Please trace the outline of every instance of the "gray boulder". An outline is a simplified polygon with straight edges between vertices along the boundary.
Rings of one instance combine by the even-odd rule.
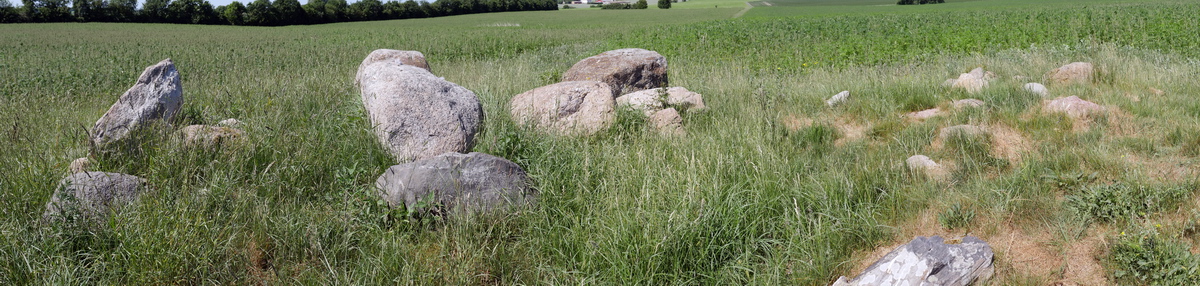
[[[1092,77],[1095,72],[1095,68],[1091,63],[1085,62],[1074,62],[1052,70],[1048,73],[1047,77],[1053,82],[1058,83],[1088,83],[1092,81]]]
[[[155,122],[161,122],[169,125],[174,115],[178,113],[183,102],[181,81],[179,73],[170,59],[166,59],[145,69],[132,88],[126,91],[95,124],[90,131],[91,143],[96,149],[105,150],[112,144],[123,139]]]
[[[689,113],[693,113],[707,110],[707,107],[704,102],[701,94],[689,90],[683,87],[671,87],[666,90],[667,94],[666,103],[678,109],[685,110]]]
[[[410,210],[427,211],[483,211],[526,204],[533,201],[533,194],[528,185],[528,179],[524,170],[514,163],[503,158],[481,153],[473,152],[468,154],[454,153],[446,153],[435,157],[393,166],[387,169],[375,182],[381,196],[392,207],[404,206]]]
[[[473,92],[436,76],[422,68],[390,61],[378,61],[363,68],[360,86],[362,101],[379,142],[400,162],[430,158],[446,152],[468,152],[473,147],[475,136],[482,124],[484,116],[480,101]]]
[[[116,173],[94,172],[79,172],[62,179],[46,207],[43,220],[58,221],[69,219],[79,221],[101,222],[107,219],[109,214],[136,201],[145,189],[144,180],[136,176]]]
[[[833,96],[826,101],[828,107],[833,107],[842,104],[849,100],[850,95],[850,91],[843,91]]]
[[[642,112],[647,118],[656,112],[665,108],[665,104],[662,99],[663,95],[663,90],[659,89],[649,89],[622,95],[616,98],[616,103],[618,107],[629,108],[633,110]]]
[[[371,64],[383,61],[392,61],[396,63],[418,67],[432,72],[423,54],[418,51],[409,51],[386,49],[378,49],[371,52],[361,63],[356,74],[356,83],[361,84],[364,69]]]
[[[1028,83],[1023,86],[1024,90],[1038,95],[1044,97],[1049,96],[1049,92],[1047,88],[1043,85],[1039,83]]]
[[[616,120],[615,109],[615,101],[609,85],[598,81],[569,81],[540,87],[515,96],[511,102],[510,110],[513,120],[520,124],[528,125],[547,132],[563,135],[590,135],[607,128]]]
[[[987,243],[974,236],[967,236],[959,241],[947,243],[939,235],[930,237],[919,237],[889,253],[867,268],[863,273],[852,279],[843,276],[833,283],[834,286],[869,285],[932,285],[961,286],[982,283],[991,278],[994,273],[993,259],[994,253]]]
[[[614,91],[614,95],[640,90],[660,87],[668,84],[667,61],[665,57],[656,52],[643,49],[632,48],[608,51],[582,60],[563,73],[562,81],[598,81],[606,83]]]

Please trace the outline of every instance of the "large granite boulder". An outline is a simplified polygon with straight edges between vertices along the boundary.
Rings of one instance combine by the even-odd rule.
[[[147,67],[139,77],[136,83],[120,97],[116,103],[95,123],[90,132],[92,146],[99,150],[108,150],[111,144],[122,140],[155,122],[161,122],[169,125],[174,115],[178,113],[183,103],[181,77],[170,59],[165,59],[157,64]]]
[[[1052,82],[1061,83],[1088,83],[1092,81],[1092,77],[1095,72],[1094,66],[1090,63],[1086,62],[1074,62],[1049,71],[1047,76]]]
[[[390,61],[405,65],[409,65],[421,68],[431,72],[431,70],[423,54],[418,51],[410,51],[386,49],[378,49],[371,52],[361,63],[356,74],[356,84],[360,84],[364,69],[371,64],[383,61]]]
[[[919,237],[889,253],[870,266],[853,280],[843,276],[833,283],[834,286],[900,285],[929,285],[962,286],[985,282],[994,274],[993,258],[994,253],[987,243],[974,236],[967,236],[958,241],[948,243],[938,236]]]
[[[468,152],[473,147],[475,136],[483,122],[484,115],[480,101],[473,92],[436,76],[422,68],[393,61],[380,61],[364,66],[360,83],[362,101],[378,139],[398,162],[405,162],[433,157],[446,152]]]
[[[520,124],[529,125],[548,132],[563,135],[590,135],[607,128],[616,120],[615,109],[615,101],[609,85],[598,81],[569,81],[540,87],[515,96],[511,102],[510,110],[513,120]]]
[[[665,57],[656,52],[643,49],[632,48],[608,51],[585,59],[575,64],[563,74],[562,81],[599,81],[607,84],[614,91],[614,95],[626,93],[639,90],[662,87],[668,83],[667,66],[667,61]]]
[[[71,175],[61,180],[50,201],[47,205],[43,216],[43,220],[56,221],[68,220],[79,221],[87,221],[95,223],[107,220],[109,214],[136,201],[145,190],[145,183],[143,179],[136,176],[116,173],[94,172],[79,172]]]
[[[514,163],[503,158],[476,152],[465,154],[450,152],[431,158],[393,166],[387,169],[376,181],[380,196],[393,207],[403,206],[413,211],[432,212],[439,213],[469,211],[483,211],[525,204],[533,201],[533,193],[528,184],[528,179],[524,170]]]

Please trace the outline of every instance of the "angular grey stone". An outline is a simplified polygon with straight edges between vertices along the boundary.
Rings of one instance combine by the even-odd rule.
[[[65,219],[75,219],[83,221],[100,222],[107,220],[110,213],[132,203],[138,199],[144,190],[144,180],[136,176],[116,173],[94,172],[79,172],[71,175],[61,180],[50,201],[43,216],[43,220],[57,221]]]
[[[830,98],[826,101],[828,107],[833,107],[839,105],[849,100],[850,95],[850,91],[843,91],[837,94],[836,94]]]
[[[438,209],[452,212],[471,211],[483,211],[526,204],[533,201],[533,192],[529,187],[528,177],[521,167],[503,158],[476,152],[465,154],[451,152],[430,158],[390,167],[375,181],[380,196],[393,207],[405,206],[411,210],[429,211]]]
[[[382,61],[392,61],[396,63],[418,67],[432,72],[423,54],[418,51],[409,51],[386,49],[378,49],[371,52],[361,63],[356,74],[356,84],[361,84],[361,80],[363,75],[363,71],[368,65]]]
[[[608,84],[613,92],[614,96],[634,91],[662,87],[668,83],[667,66],[667,60],[660,53],[643,49],[632,48],[608,51],[582,60],[563,73],[562,81],[599,81]]]
[[[986,282],[994,273],[993,258],[994,254],[990,246],[985,242],[974,236],[967,236],[959,241],[947,243],[939,235],[930,237],[919,237],[889,253],[870,266],[853,280],[843,276],[833,283],[834,286],[867,285],[929,285],[962,286]]]
[[[419,67],[388,61],[379,61],[366,66],[363,70],[360,85],[362,100],[378,140],[398,162],[405,162],[433,157],[446,152],[468,152],[473,147],[475,136],[482,124],[484,116],[482,106],[477,96],[467,89],[438,77]]]
[[[181,81],[179,73],[170,59],[166,59],[145,69],[133,87],[126,91],[95,124],[91,130],[91,141],[94,147],[100,150],[107,150],[109,145],[122,139],[155,121],[160,121],[169,125],[174,115],[178,113],[183,102]]]
[[[510,108],[512,119],[519,124],[529,125],[544,131],[561,135],[591,135],[607,128],[616,120],[615,109],[615,102],[609,85],[596,81],[571,81],[558,83],[537,88],[515,96],[511,99]]]

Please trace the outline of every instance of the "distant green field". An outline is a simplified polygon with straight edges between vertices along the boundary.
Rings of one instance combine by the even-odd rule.
[[[1172,0],[1052,0],[1047,1],[1037,0],[949,0],[941,4],[913,5],[895,5],[896,1],[878,0],[776,0],[772,1],[751,1],[755,8],[744,16],[749,17],[800,17],[863,14],[898,13],[919,13],[961,11],[992,11],[1073,7],[1083,7],[1099,5],[1175,2],[1183,2]]]

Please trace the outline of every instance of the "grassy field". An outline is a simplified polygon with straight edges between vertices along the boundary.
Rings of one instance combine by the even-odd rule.
[[[756,7],[742,19],[727,19],[745,4],[698,0],[675,4],[729,8],[626,11],[589,10],[499,13],[424,19],[273,28],[127,24],[18,24],[0,28],[0,173],[0,284],[602,284],[639,285],[684,284],[826,285],[915,235],[979,235],[997,250],[997,284],[1043,285],[1052,283],[1195,284],[1200,258],[1188,251],[1199,247],[1195,169],[1200,166],[1200,82],[1199,4],[1188,1],[1103,1],[1053,0],[1031,7],[995,0],[917,7],[854,6]],[[487,122],[474,150],[507,158],[527,169],[540,193],[539,205],[515,212],[435,220],[413,220],[386,209],[373,195],[373,180],[393,162],[374,140],[352,79],[361,58],[376,48],[420,50],[429,58],[433,72],[480,95]],[[96,169],[144,176],[154,190],[99,231],[36,223],[71,160],[87,155],[86,131],[147,66],[169,56],[183,75],[185,106],[182,124],[211,124],[231,116],[247,123],[245,144],[212,151],[185,148],[160,135],[135,156],[101,158]],[[555,81],[576,61],[609,49],[626,47],[653,49],[669,57],[671,84],[702,93],[711,111],[684,117],[687,138],[661,138],[636,118],[623,118],[614,129],[590,138],[557,138],[519,127],[507,117],[511,96]],[[1085,123],[1038,111],[1042,98],[1023,92],[1015,75],[1039,79],[1048,70],[1073,61],[1091,61],[1104,69],[1098,82],[1086,85],[1049,85],[1055,96],[1076,95],[1117,110]],[[974,123],[1008,131],[990,140],[930,147],[939,127]],[[980,65],[1001,77],[980,95],[943,88],[938,84]],[[918,153],[959,166],[947,181],[928,180],[907,171],[902,161]],[[986,100],[988,109],[962,111],[920,122],[905,121],[900,115],[970,97]],[[823,100],[842,90],[852,90],[851,102],[829,109]]]

